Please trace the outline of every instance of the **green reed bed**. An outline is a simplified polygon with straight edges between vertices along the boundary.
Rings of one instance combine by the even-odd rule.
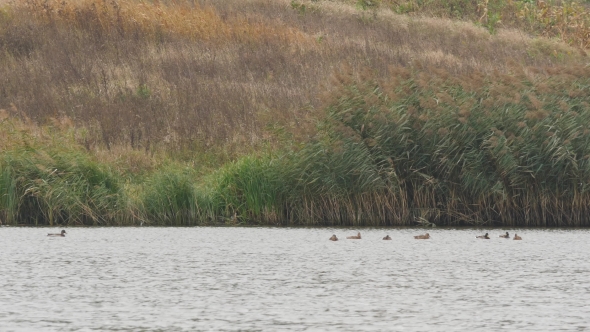
[[[184,226],[193,225],[196,223],[199,216],[197,212],[197,197],[193,182],[187,174],[174,170],[162,170],[153,175],[146,180],[144,186],[142,193],[141,201],[143,205],[142,211],[147,224]]]
[[[287,192],[289,187],[286,182],[283,158],[266,155],[262,156],[247,156],[235,162],[226,165],[212,175],[207,183],[211,189],[212,215],[222,216],[222,220],[229,223],[275,224],[283,221],[282,207],[287,198]]]
[[[590,84],[589,67],[567,68],[548,68],[542,72],[516,71],[510,75],[491,75],[473,74],[458,78],[435,68],[418,68],[392,68],[389,79],[378,80],[366,73],[359,77],[349,73],[336,77],[334,90],[327,100],[327,114],[320,123],[317,136],[302,148],[266,162],[248,157],[236,163],[229,174],[224,173],[216,194],[222,196],[219,213],[231,214],[227,210],[235,211],[247,221],[276,221],[282,224],[370,226],[407,225],[429,225],[465,226],[469,225],[554,227],[590,225],[590,171],[590,98],[586,92]]]
[[[590,67],[515,70],[509,74],[482,74],[450,75],[443,70],[418,66],[410,68],[391,67],[387,78],[377,78],[368,71],[359,74],[346,70],[335,76],[330,94],[324,97],[324,114],[318,118],[317,133],[306,142],[273,152],[249,155],[208,172],[196,171],[197,166],[177,161],[125,180],[125,174],[111,171],[107,164],[98,162],[72,138],[57,139],[48,131],[34,134],[23,130],[10,131],[9,119],[2,122],[5,141],[14,143],[4,146],[0,165],[0,215],[4,222],[32,224],[135,225],[139,224],[184,226],[211,224],[242,225],[318,225],[369,226],[434,225],[459,226],[478,225],[520,227],[589,226],[590,207],[590,97],[586,92],[590,86]]]
[[[377,79],[369,72],[358,74],[345,70],[334,78],[331,93],[325,97],[325,115],[318,120],[317,132],[308,142],[277,152],[245,156],[208,174],[176,161],[128,181],[91,157],[87,151],[76,147],[75,139],[44,133],[34,136],[24,131],[11,131],[9,122],[4,120],[2,133],[14,144],[4,146],[0,167],[0,211],[5,222],[33,224],[134,225],[140,224],[180,226],[214,224],[239,225],[335,225],[358,226],[442,225],[451,226],[483,225],[492,226],[589,226],[590,176],[590,98],[586,92],[590,86],[590,67],[515,70],[510,74],[472,74],[457,76],[435,68],[423,68],[419,64],[411,69],[392,67],[386,78]]]
[[[217,213],[231,214],[235,210],[247,221],[275,221],[286,224],[383,226],[390,225],[422,225],[588,226],[590,175],[590,107],[590,97],[584,92],[590,86],[590,71],[588,67],[518,71],[509,74],[452,76],[441,70],[417,66],[413,69],[392,68],[387,79],[374,79],[370,72],[357,76],[347,72],[335,78],[334,88],[327,100],[327,114],[318,127],[318,134],[302,148],[266,162],[252,157],[244,158],[219,174]]]
[[[109,170],[108,166],[97,163],[87,154],[80,150],[67,146],[67,140],[57,139],[48,144],[37,140],[23,131],[12,131],[12,124],[8,122],[0,123],[3,134],[11,133],[2,137],[9,141],[15,139],[9,135],[23,136],[16,139],[23,144],[7,146],[0,156],[0,219],[3,223],[12,224],[45,225],[65,224],[76,225],[114,225],[127,223],[130,218],[126,196],[118,177]]]
[[[453,225],[494,224],[508,226],[589,226],[590,152],[590,97],[587,93],[590,83],[590,67],[556,69],[550,68],[538,73],[516,71],[510,75],[490,75],[472,74],[464,77],[454,76],[436,68],[392,69],[389,79],[375,80],[368,75],[358,80],[348,74],[338,77],[339,87],[333,95],[327,107],[329,113],[321,133],[328,156],[323,168],[316,166],[310,181],[302,181],[303,191],[316,189],[311,196],[322,197],[321,193],[339,197],[338,205],[327,201],[321,211],[328,211],[340,206],[337,213],[345,224],[354,224],[356,215],[361,215],[366,220],[376,220],[377,224],[419,222]],[[382,204],[371,204],[375,195]]]

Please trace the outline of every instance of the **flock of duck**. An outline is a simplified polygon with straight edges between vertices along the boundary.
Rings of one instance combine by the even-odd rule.
[[[416,239],[430,239],[430,237],[429,233],[425,233],[424,235],[419,235],[413,237]],[[476,238],[481,239],[490,239],[488,232],[484,235],[476,236]],[[361,239],[361,234],[360,232],[355,236],[348,236],[347,239]],[[504,234],[499,236],[500,238],[504,238],[509,239],[510,237],[509,233],[507,232]],[[335,234],[328,240],[333,241],[337,241],[339,240]],[[516,234],[514,234],[514,236],[513,240],[522,240],[522,238]],[[392,238],[388,235],[387,235],[382,239],[385,240],[392,240]]]
[[[487,232],[485,235],[476,236],[476,238],[483,239],[490,239],[490,238]],[[510,237],[509,233],[507,232],[504,234],[499,236],[500,238],[504,238],[509,239]],[[522,238],[516,234],[514,234],[514,236],[513,240],[522,240]]]
[[[53,237],[65,237],[66,231],[62,229],[61,233],[50,233],[46,236]],[[430,239],[429,233],[424,233],[426,234],[414,236],[415,239]],[[489,234],[485,232],[485,235],[476,236],[476,238],[481,239],[490,239]],[[361,239],[361,234],[359,231],[356,236],[348,236],[347,239]],[[499,236],[501,238],[510,238],[508,231],[504,234]],[[328,240],[333,241],[337,241],[339,240],[335,234]],[[513,240],[522,240],[522,238],[515,233]],[[387,234],[382,240],[392,240],[392,238]]]

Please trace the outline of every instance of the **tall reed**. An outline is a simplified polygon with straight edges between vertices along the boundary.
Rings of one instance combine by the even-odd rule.
[[[18,141],[19,145],[14,145],[0,154],[0,218],[11,224],[50,224],[109,225],[126,223],[129,219],[128,202],[118,177],[109,170],[108,166],[98,163],[78,148],[67,138],[51,136],[48,132],[40,133],[41,137],[36,137],[33,133],[15,128],[11,121],[4,121],[0,126],[3,132],[8,135],[8,141]]]
[[[512,75],[497,74],[456,76],[439,69],[417,66],[412,69],[390,67],[388,79],[380,79],[366,71],[357,75],[347,71],[335,76],[333,91],[325,98],[327,114],[318,129],[318,135],[301,149],[287,152],[273,163],[254,163],[249,157],[243,160],[249,167],[247,172],[233,172],[233,177],[225,177],[223,188],[232,188],[232,194],[226,194],[223,206],[249,211],[260,211],[239,188],[244,188],[244,183],[256,182],[250,194],[266,194],[274,199],[263,200],[267,209],[281,214],[279,223],[313,225],[433,225],[462,226],[473,225],[504,226],[589,226],[590,132],[585,125],[590,119],[590,99],[584,92],[590,85],[590,69],[586,67],[551,69],[541,72],[516,70]],[[253,174],[273,174],[269,178]],[[264,216],[256,216],[256,220],[264,220]]]
[[[201,216],[198,212],[198,201],[194,186],[194,181],[188,174],[184,174],[176,170],[161,170],[146,180],[141,199],[142,205],[142,220],[148,225],[163,225],[186,226],[194,225],[200,223]]]
[[[275,224],[283,221],[283,213],[282,208],[287,196],[283,160],[279,158],[272,158],[268,156],[246,156],[235,162],[227,164],[213,174],[208,185],[212,188],[213,213],[220,216],[230,223],[248,223]]]
[[[391,206],[391,210],[408,210],[405,219],[426,220],[443,225],[496,224],[515,226],[580,226],[589,224],[590,132],[585,125],[590,121],[590,98],[583,92],[590,84],[590,69],[588,67],[548,69],[546,73],[534,74],[516,70],[512,75],[469,75],[464,77],[450,75],[436,68],[393,68],[389,79],[375,80],[366,76],[358,80],[348,78],[339,80],[346,83],[328,100],[327,137],[340,137],[334,141],[333,153],[354,147],[366,149],[367,155],[360,158],[364,165],[351,168],[364,175],[377,174],[381,177],[373,182],[382,184],[390,190],[383,195],[386,197],[393,193],[401,204]],[[366,194],[378,192],[383,185],[372,186],[370,190],[360,190]],[[347,181],[349,193],[360,186]]]

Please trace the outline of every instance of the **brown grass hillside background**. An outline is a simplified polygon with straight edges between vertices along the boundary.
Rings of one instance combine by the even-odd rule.
[[[389,68],[420,66],[445,70],[455,75],[497,72],[509,73],[514,68],[538,68],[585,64],[589,61],[582,48],[559,40],[537,37],[522,29],[496,27],[492,33],[480,22],[483,1],[454,1],[463,4],[463,21],[435,17],[444,15],[444,7],[419,7],[419,1],[396,2],[380,1],[298,1],[276,0],[178,1],[90,0],[76,1],[23,0],[5,2],[0,13],[0,106],[11,114],[41,124],[65,118],[80,129],[78,140],[88,149],[110,149],[121,146],[139,150],[198,151],[215,149],[230,157],[288,137],[306,137],[311,129],[309,123],[321,101],[322,93],[330,91],[330,76],[344,67],[368,69],[383,76],[389,75]],[[517,18],[511,17],[510,26],[516,26]],[[466,20],[478,17],[475,23]]]

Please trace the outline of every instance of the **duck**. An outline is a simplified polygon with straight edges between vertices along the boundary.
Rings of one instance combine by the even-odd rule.
[[[333,236],[328,239],[331,241],[338,241],[338,239],[335,234],[333,235],[331,235]]]
[[[513,239],[516,240],[522,240],[522,238],[516,234],[515,234]]]
[[[510,238],[509,234],[507,231],[505,235],[501,235],[498,237],[503,238]]]
[[[483,239],[490,239],[489,235],[488,234],[487,232],[485,235],[480,236],[476,236],[476,238]]]
[[[53,237],[65,237],[66,231],[64,230],[62,230],[61,233],[57,234],[53,233],[50,233],[46,236]]]
[[[359,231],[357,235],[358,236],[348,236],[347,239],[361,239],[361,235]]]
[[[427,233],[423,235],[414,236],[415,239],[429,239],[430,237],[429,233]]]
[[[382,239],[385,240],[392,240],[390,236],[388,235],[387,235]]]

